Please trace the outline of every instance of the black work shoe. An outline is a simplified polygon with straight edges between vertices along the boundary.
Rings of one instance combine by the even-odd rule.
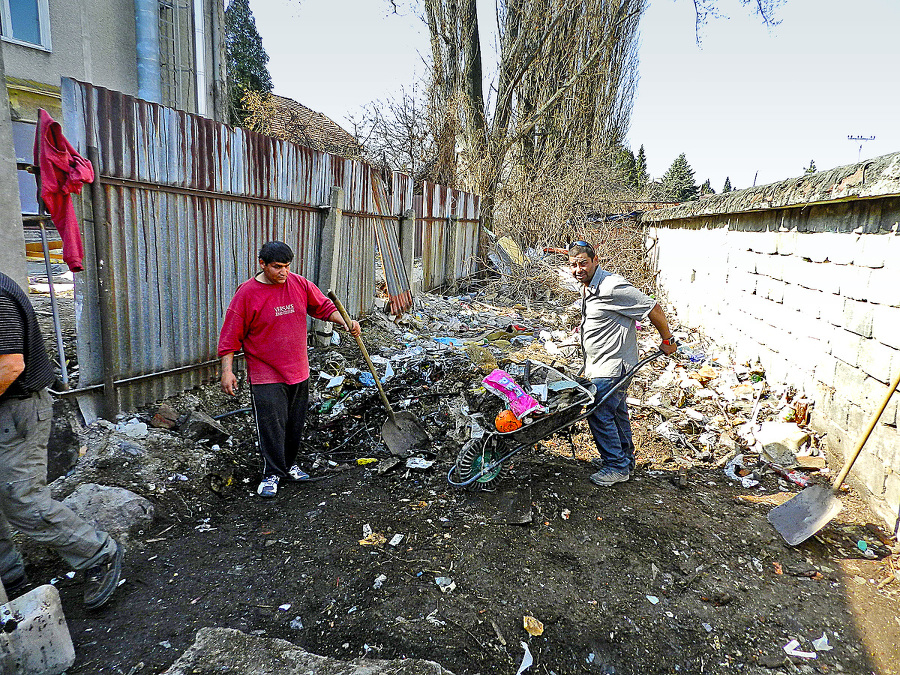
[[[117,543],[116,551],[100,563],[90,568],[85,571],[84,603],[89,610],[98,608],[107,602],[118,584],[121,574],[121,567],[124,554],[122,546]]]
[[[24,593],[30,583],[30,581],[27,574],[23,573],[19,578],[8,582],[3,582],[3,585],[9,600],[13,599]]]

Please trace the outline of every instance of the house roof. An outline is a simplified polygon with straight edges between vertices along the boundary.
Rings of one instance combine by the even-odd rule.
[[[286,97],[271,94],[262,105],[266,108],[264,115],[259,111],[253,111],[253,129],[261,133],[323,151],[343,156],[357,157],[361,155],[362,147],[354,136],[328,117]]]

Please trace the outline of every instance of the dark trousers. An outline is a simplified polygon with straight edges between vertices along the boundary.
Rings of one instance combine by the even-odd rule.
[[[253,408],[257,429],[259,449],[263,460],[263,476],[275,475],[285,478],[290,467],[295,464],[307,412],[309,391],[308,380],[292,385],[278,383],[274,384],[251,385]]]
[[[627,387],[623,386],[613,394],[589,416],[587,420],[596,445],[604,461],[604,465],[622,472],[630,472],[635,468],[634,447],[627,405]],[[597,401],[601,398],[620,378],[595,378],[591,381],[597,386]]]

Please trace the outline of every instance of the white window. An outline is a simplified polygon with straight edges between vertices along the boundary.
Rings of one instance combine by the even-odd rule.
[[[5,40],[22,44],[41,47],[47,50],[51,49],[50,38],[49,13],[48,0],[0,0],[0,32]]]

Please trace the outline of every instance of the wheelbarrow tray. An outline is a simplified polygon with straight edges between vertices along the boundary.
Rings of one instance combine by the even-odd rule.
[[[588,417],[615,392],[627,385],[634,374],[645,365],[663,355],[663,351],[657,351],[642,360],[615,382],[611,388],[598,398],[595,385],[583,381],[574,380],[548,365],[541,363],[532,363],[532,375],[543,375],[547,384],[563,381],[572,383],[568,388],[574,391],[574,397],[563,406],[544,417],[540,417],[518,429],[511,432],[487,431],[481,439],[472,439],[463,446],[447,477],[448,482],[455,487],[469,487],[476,483],[482,489],[490,489],[489,485],[500,478],[505,463],[519,452]]]

